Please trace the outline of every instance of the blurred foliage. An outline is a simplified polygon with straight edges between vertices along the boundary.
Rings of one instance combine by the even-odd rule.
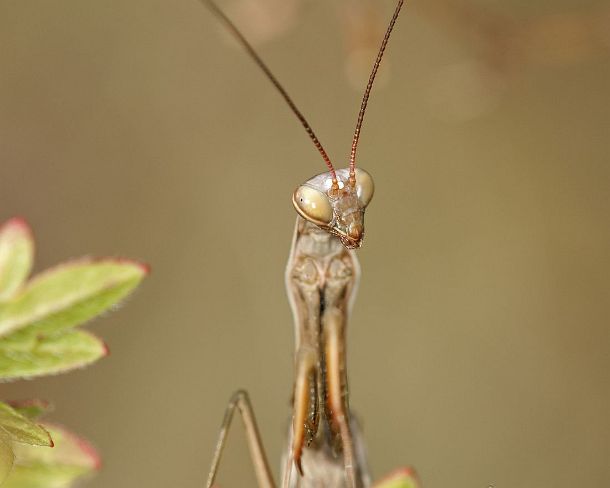
[[[91,364],[107,354],[107,348],[102,340],[87,332],[75,328],[114,306],[138,286],[148,271],[145,266],[132,261],[107,258],[95,260],[83,259],[65,263],[48,270],[26,282],[33,265],[34,245],[30,227],[22,219],[14,218],[0,227],[0,382],[60,373]],[[63,488],[99,467],[99,457],[92,447],[63,428],[47,424],[38,424],[37,419],[49,408],[45,402],[32,400],[26,402],[9,404],[0,402],[0,483],[9,488]]]
[[[380,488],[417,488],[420,486],[417,480],[416,474],[410,468],[405,468],[397,470],[375,484],[375,487]]]

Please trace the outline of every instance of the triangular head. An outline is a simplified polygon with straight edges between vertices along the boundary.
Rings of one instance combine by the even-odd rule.
[[[361,247],[364,236],[364,216],[365,210],[372,198],[374,191],[373,179],[369,173],[359,168],[355,168],[355,183],[350,182],[350,172],[347,168],[336,171],[337,187],[333,186],[333,177],[331,172],[322,173],[311,178],[297,188],[293,194],[293,205],[301,217],[323,229],[339,238],[344,246],[349,249],[355,249]]]

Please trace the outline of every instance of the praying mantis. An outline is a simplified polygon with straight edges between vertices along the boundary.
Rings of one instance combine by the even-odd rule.
[[[296,341],[292,418],[282,462],[281,488],[366,488],[415,488],[417,484],[414,473],[405,467],[372,485],[368,470],[363,440],[358,425],[349,408],[346,363],[346,327],[358,283],[360,270],[355,250],[362,245],[364,234],[364,213],[374,194],[374,184],[370,173],[356,167],[356,155],[359,138],[371,90],[392,31],[405,0],[398,1],[377,54],[362,100],[352,142],[348,168],[336,170],[315,133],[286,91],[235,25],[212,0],[200,0],[230,31],[279,92],[301,123],[325,162],[328,171],[313,177],[298,187],[293,193],[292,202],[298,214],[285,277],[287,291],[294,318]],[[213,487],[235,409],[241,414],[258,485],[262,488],[272,488],[276,486],[247,392],[240,390],[232,396],[226,410],[207,482],[207,488]]]

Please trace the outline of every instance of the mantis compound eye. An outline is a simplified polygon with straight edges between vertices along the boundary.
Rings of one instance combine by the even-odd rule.
[[[374,192],[374,185],[373,180],[370,174],[362,169],[356,167],[356,193],[359,201],[364,209],[370,202],[373,196]]]
[[[300,215],[307,220],[317,225],[328,226],[333,219],[333,210],[330,202],[324,193],[309,186],[301,185],[296,190],[293,195],[293,203],[295,208]]]

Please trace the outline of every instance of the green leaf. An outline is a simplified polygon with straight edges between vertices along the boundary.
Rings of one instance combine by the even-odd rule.
[[[52,407],[50,403],[46,401],[38,399],[29,399],[31,400],[19,401],[20,402],[10,401],[9,403],[12,408],[22,415],[26,417],[31,420],[36,420],[50,411]]]
[[[15,446],[16,463],[12,471],[2,488],[67,488],[73,485],[78,479],[91,474],[100,467],[100,459],[95,450],[87,443],[61,427],[45,424],[46,428],[50,431],[55,441],[55,447],[52,449],[20,445]]]
[[[10,337],[0,341],[0,380],[10,380],[18,378],[29,378],[37,376],[61,373],[73,369],[83,367],[107,355],[108,351],[106,345],[99,339],[86,331],[78,330],[71,330],[49,336],[39,335],[29,335],[21,337],[19,342]]]
[[[14,454],[10,443],[6,437],[0,434],[0,486],[12,470],[14,460]]]
[[[416,476],[413,470],[408,468],[402,468],[393,472],[389,475],[376,483],[375,482],[374,488],[419,488],[419,484],[417,481]]]
[[[21,329],[25,333],[43,333],[47,334],[82,324],[116,304],[138,285],[149,270],[141,264],[132,261],[112,259],[93,260],[85,259],[64,264],[43,272],[28,283],[22,292],[6,303],[0,305],[0,337]]]
[[[89,473],[89,470],[76,466],[50,465],[39,463],[35,463],[27,466],[21,465],[16,465],[11,474],[1,488],[67,488],[73,485],[75,481]]]
[[[0,227],[0,301],[4,301],[12,297],[19,289],[31,271],[33,260],[33,252],[34,246],[30,228],[25,221],[19,218],[13,218]]]
[[[30,420],[5,403],[0,402],[0,431],[7,440],[28,444],[48,447],[53,445],[48,432],[43,428]]]

